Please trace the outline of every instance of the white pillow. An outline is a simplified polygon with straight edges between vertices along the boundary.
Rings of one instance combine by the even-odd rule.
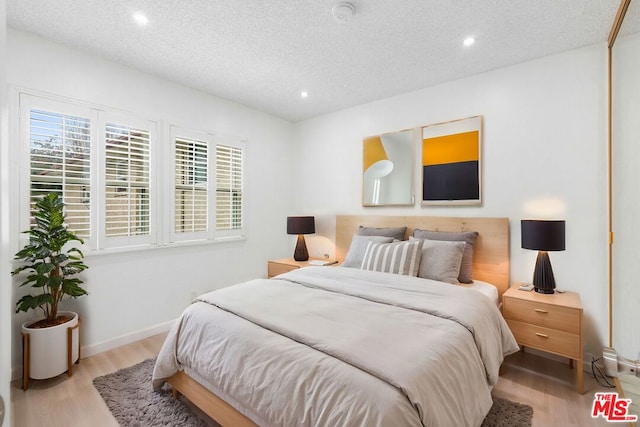
[[[344,261],[340,266],[344,267],[361,268],[362,262],[369,242],[389,243],[393,241],[393,237],[373,236],[368,236],[354,235],[350,244],[350,246]]]
[[[410,241],[423,240],[421,257],[418,277],[454,284],[460,284],[458,279],[459,275],[466,243],[462,241],[440,241],[410,237]]]
[[[421,239],[412,241],[405,241],[390,243],[381,243],[369,242],[367,248],[362,264],[362,269],[375,271],[386,272],[404,275],[417,276],[420,262],[422,243]]]

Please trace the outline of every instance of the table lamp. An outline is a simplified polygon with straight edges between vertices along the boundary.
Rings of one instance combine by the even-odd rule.
[[[313,216],[292,216],[287,218],[287,234],[294,235],[298,235],[297,242],[294,252],[294,259],[297,261],[307,261],[309,257],[304,237],[303,234],[311,234],[315,233],[315,221]]]
[[[525,249],[539,250],[535,267],[533,279],[533,285],[536,292],[547,294],[554,293],[555,285],[555,281],[551,264],[547,251],[565,251],[565,220],[521,220],[521,247]]]

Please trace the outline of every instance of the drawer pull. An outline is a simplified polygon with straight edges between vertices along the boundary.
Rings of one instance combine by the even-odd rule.
[[[548,313],[548,311],[546,310],[541,309],[537,308],[534,308],[534,311],[540,313]]]
[[[536,332],[536,335],[543,338],[548,338],[548,335],[542,333]]]

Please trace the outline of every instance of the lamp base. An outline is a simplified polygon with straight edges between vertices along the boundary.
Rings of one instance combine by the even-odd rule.
[[[294,252],[294,260],[299,261],[307,261],[309,258],[308,252],[303,234],[299,234],[297,240],[296,246]]]
[[[546,294],[553,294],[556,286],[552,268],[548,254],[546,251],[539,251],[536,262],[533,279],[533,285],[536,292]]]

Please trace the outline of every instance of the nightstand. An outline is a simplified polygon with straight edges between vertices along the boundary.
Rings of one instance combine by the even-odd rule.
[[[534,291],[523,291],[511,286],[503,295],[503,315],[516,339],[520,345],[533,348],[569,358],[571,368],[575,360],[577,375],[577,392],[583,395],[583,329],[582,324],[583,310],[579,294],[571,292],[548,294],[541,294]]]
[[[311,258],[307,261],[297,261],[292,258],[282,258],[284,259],[272,260],[268,260],[268,278],[271,278],[277,275],[296,269],[304,267],[309,266],[309,261],[314,260],[319,260],[331,262],[333,260],[322,258]]]

